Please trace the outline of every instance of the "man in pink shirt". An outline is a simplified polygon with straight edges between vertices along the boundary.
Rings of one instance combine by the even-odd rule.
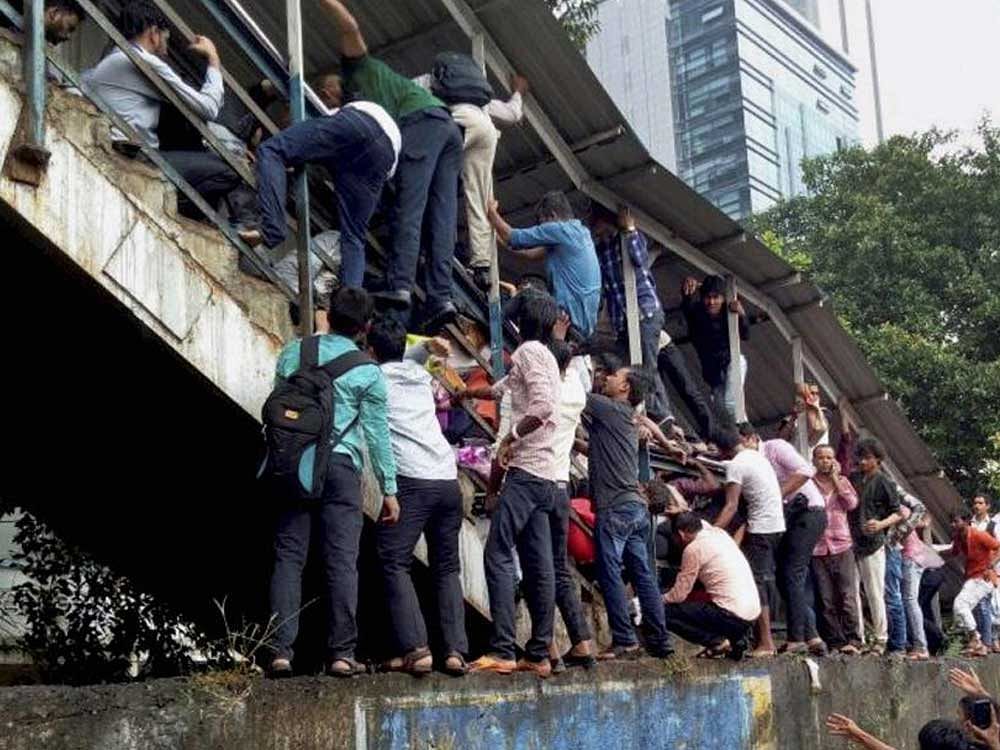
[[[546,294],[532,294],[520,306],[517,323],[523,342],[513,353],[507,376],[491,388],[469,389],[461,394],[463,398],[501,398],[504,393],[510,393],[512,414],[510,432],[501,440],[496,459],[507,474],[491,524],[484,554],[485,568],[493,627],[490,652],[469,665],[471,670],[505,674],[525,670],[546,678],[550,675],[549,644],[552,639],[555,602],[555,582],[549,516],[555,505],[559,476],[555,450],[555,440],[561,391],[561,376],[556,360],[547,346],[558,312],[554,298]],[[515,663],[515,547],[519,553],[525,596],[532,623],[532,635],[524,647],[524,659]]]
[[[820,445],[813,450],[813,464],[817,470],[813,480],[824,499],[827,521],[826,529],[814,549],[811,565],[821,607],[819,612],[830,648],[839,649],[841,653],[855,655],[859,653],[861,644],[858,638],[861,614],[858,610],[859,584],[848,517],[858,504],[858,497],[851,482],[840,474],[840,466],[832,446]]]
[[[693,512],[683,512],[674,519],[674,528],[684,547],[680,570],[673,587],[664,596],[667,629],[689,641],[705,646],[705,654],[711,656],[727,656],[734,659],[740,659],[747,647],[751,627],[761,612],[760,600],[749,563],[733,539],[723,530],[709,525]],[[687,600],[697,581],[704,587],[707,599]]]

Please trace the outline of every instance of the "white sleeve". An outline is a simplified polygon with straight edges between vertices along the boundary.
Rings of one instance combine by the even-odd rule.
[[[211,66],[207,68],[205,80],[200,90],[196,89],[184,82],[170,66],[167,62],[149,53],[142,53],[143,58],[181,98],[194,112],[207,121],[215,120],[221,110],[224,94],[224,88],[221,73],[218,68]]]
[[[486,106],[487,113],[496,124],[502,126],[511,126],[520,122],[523,117],[523,104],[522,95],[518,92],[514,92],[506,102],[496,99],[491,100]]]
[[[743,485],[744,481],[744,467],[734,459],[726,462],[725,484],[731,484],[733,483]]]
[[[427,91],[430,91],[432,86],[432,76],[429,72],[410,79],[416,84]]]

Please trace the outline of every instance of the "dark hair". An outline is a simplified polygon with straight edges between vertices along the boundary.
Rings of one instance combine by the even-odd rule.
[[[85,12],[78,2],[71,0],[45,0],[44,7],[48,9],[60,10],[65,12],[74,14],[81,19],[85,18]]]
[[[657,476],[649,479],[644,485],[647,502],[648,507],[651,513],[656,514],[664,513],[672,499],[671,491],[666,482]]]
[[[885,459],[886,455],[882,444],[875,438],[868,437],[860,440],[857,445],[856,452],[857,456],[869,455],[881,461]]]
[[[554,217],[557,221],[565,221],[572,220],[575,216],[572,208],[568,200],[562,191],[550,191],[543,196],[537,204],[535,210],[536,218],[541,221]]]
[[[967,522],[971,521],[973,517],[973,514],[970,508],[964,506],[951,512],[950,517],[950,521],[961,520]]]
[[[517,310],[516,322],[521,338],[525,341],[535,340],[546,344],[552,339],[552,330],[557,320],[558,308],[554,298],[547,294],[536,292],[525,297]]]
[[[918,735],[919,750],[973,750],[979,746],[969,740],[962,729],[956,722],[939,719],[935,719],[926,723],[921,729]]]
[[[549,289],[547,280],[543,275],[532,273],[525,273],[518,278],[517,286],[520,291],[527,289],[532,289],[548,293]]]
[[[715,275],[709,275],[704,278],[700,288],[700,295],[702,299],[711,294],[725,295],[726,291],[726,282],[721,276]]]
[[[589,209],[589,218],[591,225],[601,222],[613,225],[617,224],[618,218],[615,212],[607,208],[602,204],[596,201],[591,201]]]
[[[371,320],[374,312],[373,302],[364,289],[349,287],[341,287],[331,292],[330,299],[330,306],[327,312],[331,332],[349,337],[353,337],[362,331]]]
[[[132,40],[140,36],[150,28],[157,28],[167,30],[171,27],[166,17],[157,7],[154,3],[147,0],[131,0],[122,9],[120,19],[120,31],[127,39]]]
[[[728,427],[717,429],[713,435],[712,440],[720,450],[726,453],[731,452],[741,444],[741,440],[739,432],[735,428]]]
[[[677,515],[673,521],[675,531],[682,531],[691,534],[696,534],[702,530],[703,519],[695,513],[690,511],[685,511]]]
[[[643,402],[648,394],[655,389],[655,384],[653,380],[653,376],[644,368],[636,366],[626,367],[627,373],[626,377],[630,389],[629,398],[629,402],[632,406],[636,406]]]
[[[551,340],[548,345],[549,348],[556,360],[558,366],[561,373],[565,372],[573,355],[573,351],[569,344],[561,340]]]
[[[600,370],[607,373],[617,372],[623,365],[622,359],[610,351],[603,351],[592,354],[592,364],[595,371]]]
[[[391,316],[382,315],[376,318],[367,335],[367,343],[374,353],[376,359],[379,363],[401,361],[405,352],[407,331],[400,321]]]
[[[745,438],[748,437],[758,437],[759,433],[751,422],[742,422],[737,425],[737,430],[740,436]]]
[[[298,303],[294,301],[290,301],[288,307],[288,313],[292,326],[297,328],[301,321],[300,309]]]

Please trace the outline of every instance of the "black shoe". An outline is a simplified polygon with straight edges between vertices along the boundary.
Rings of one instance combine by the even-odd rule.
[[[283,679],[293,677],[293,671],[289,660],[284,658],[275,658],[268,667],[267,672],[267,676],[272,679]]]
[[[551,674],[555,675],[564,673],[566,671],[567,667],[562,658],[557,657],[555,658],[550,658],[551,670]]]
[[[476,286],[483,292],[488,294],[491,286],[490,271],[490,266],[478,266],[470,269],[472,278]]]
[[[412,299],[410,290],[394,290],[390,291],[373,292],[371,296],[379,306],[389,308],[401,310],[409,309]]]
[[[671,657],[675,654],[675,650],[671,647],[660,647],[662,648],[648,649],[649,655],[655,658],[663,659],[667,659]]]
[[[434,312],[427,316],[424,326],[425,333],[430,336],[438,335],[446,326],[454,323],[457,315],[457,311],[454,305],[450,302],[446,302],[435,310]]]
[[[591,654],[581,655],[576,655],[569,651],[560,658],[567,668],[572,668],[581,667],[585,669],[590,669],[598,665],[596,657]]]

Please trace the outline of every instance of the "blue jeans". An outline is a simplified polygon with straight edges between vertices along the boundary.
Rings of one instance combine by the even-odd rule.
[[[261,214],[261,230],[266,244],[272,248],[282,243],[286,236],[284,208],[287,191],[287,168],[299,168],[311,163],[325,167],[332,176],[340,221],[341,264],[340,279],[345,286],[362,287],[365,267],[365,239],[369,223],[393,163],[394,152],[389,138],[373,118],[357,110],[343,108],[332,116],[315,118],[292,126],[264,141],[257,151],[258,200]]]
[[[516,547],[523,574],[522,587],[531,619],[531,636],[524,648],[527,659],[538,661],[548,658],[548,647],[552,639],[555,607],[555,581],[549,516],[557,499],[558,488],[555,482],[543,479],[514,467],[507,474],[495,513],[492,519],[484,554],[485,570],[493,625],[492,652],[505,659],[514,659],[516,644],[515,567],[513,554]]]
[[[456,236],[458,190],[463,154],[463,140],[461,132],[446,109],[436,108],[418,111],[402,119],[400,126],[402,137],[402,151],[395,179],[396,200],[393,224],[393,251],[389,263],[388,280],[390,289],[398,291],[411,291],[415,280],[422,239],[426,238],[428,251],[425,269],[425,287],[428,309],[434,310],[451,301],[452,260]]]
[[[303,573],[310,548],[315,545],[325,582],[325,602],[327,609],[327,655],[329,659],[353,658],[357,639],[356,614],[358,595],[358,555],[363,522],[361,480],[349,457],[339,454],[332,454],[321,500],[289,503],[278,519],[274,545],[275,559],[270,585],[270,608],[276,627],[271,646],[276,657],[292,659],[293,645],[298,635]]]
[[[886,553],[885,592],[884,596],[888,623],[888,651],[904,651],[907,643],[907,623],[902,594],[902,555],[900,549],[887,546]]]
[[[912,560],[903,557],[902,564],[902,595],[906,613],[907,627],[910,644],[915,651],[927,651],[927,639],[925,634],[923,613],[920,606],[919,599],[920,582],[923,572],[923,568]]]
[[[650,526],[649,511],[641,501],[635,500],[597,511],[595,525],[595,538],[598,579],[604,599],[614,646],[630,647],[639,643],[629,616],[622,571],[624,565],[640,602],[644,622],[648,631],[649,651],[655,655],[664,655],[671,650],[670,637],[666,629],[664,607],[660,592],[650,565],[647,542]]]
[[[984,645],[989,646],[993,646],[993,627],[992,604],[992,595],[982,599],[977,606],[973,609],[973,613],[977,626],[977,630]]]

